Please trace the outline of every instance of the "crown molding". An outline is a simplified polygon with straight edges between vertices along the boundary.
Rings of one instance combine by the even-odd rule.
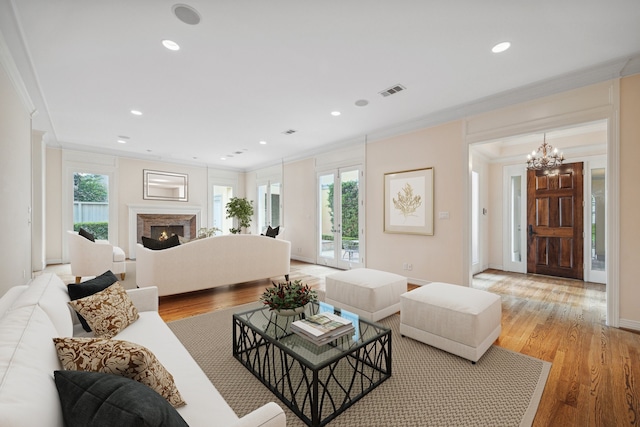
[[[389,127],[378,129],[368,134],[368,142],[374,142],[402,134],[411,132],[499,109],[556,94],[618,78],[640,73],[640,52],[629,57],[625,57],[599,64],[594,66],[502,92],[468,103],[441,110],[425,116]]]

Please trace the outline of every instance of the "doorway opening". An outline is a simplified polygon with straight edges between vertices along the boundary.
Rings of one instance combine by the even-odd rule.
[[[527,262],[529,231],[527,216],[527,183],[526,154],[536,149],[544,139],[544,132],[516,136],[472,144],[469,148],[469,157],[475,171],[479,163],[485,163],[489,169],[489,178],[479,185],[486,186],[491,202],[488,210],[493,214],[487,224],[480,223],[481,234],[490,240],[489,245],[478,245],[480,252],[488,247],[489,254],[479,254],[488,258],[488,267],[509,272],[528,273]],[[607,144],[609,132],[606,119],[565,128],[546,131],[547,140],[553,141],[553,145],[563,152],[569,163],[580,162],[584,164],[583,188],[584,206],[571,206],[582,222],[580,236],[584,235],[582,249],[584,262],[573,259],[569,261],[579,262],[584,281],[605,284],[607,277],[607,206],[606,199],[607,177]],[[473,173],[469,173],[471,242],[474,238],[474,217],[477,211],[473,204],[474,194]],[[561,201],[565,213],[569,212],[567,200]],[[474,250],[476,246],[472,244],[469,257],[475,258]],[[476,274],[475,269],[470,261],[470,274]],[[545,276],[554,274],[546,271]]]

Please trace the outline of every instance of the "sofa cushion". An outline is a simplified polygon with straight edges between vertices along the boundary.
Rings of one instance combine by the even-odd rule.
[[[77,300],[97,293],[105,289],[118,281],[117,277],[108,269],[105,273],[90,280],[77,284],[71,284],[67,285],[68,293],[71,300]],[[77,312],[77,316],[85,331],[90,332],[91,329],[82,315]]]
[[[98,338],[79,338],[54,338],[55,348],[64,369],[100,372],[120,375],[140,382],[153,389],[175,407],[180,407],[185,403],[174,382],[173,377],[158,360],[154,354],[144,346],[127,341]]]
[[[83,228],[80,228],[78,234],[93,242],[95,242],[95,236],[91,233]]]
[[[154,426],[181,427],[188,425],[170,404],[157,393],[141,383],[122,376],[96,372],[70,371],[55,371],[54,375],[64,418],[67,427],[101,426],[110,427],[115,425],[126,426]]]
[[[149,249],[154,250],[160,250],[169,248],[180,245],[179,239],[177,235],[173,235],[167,239],[162,241],[142,236],[142,242],[143,246]]]
[[[96,337],[111,338],[139,318],[138,311],[123,287],[117,282],[107,288],[90,296],[69,302],[70,306],[84,317]]]
[[[37,304],[10,310],[0,320],[0,422],[1,426],[24,427],[38,426],[63,427],[63,418],[53,378],[53,372],[62,368],[51,340],[59,334],[46,313]]]
[[[69,301],[69,296],[65,285],[57,275],[53,274],[43,274],[35,278],[28,283],[27,289],[14,301],[10,310],[34,305],[38,305],[47,314],[51,321],[58,331],[58,336],[72,336],[73,332],[73,321],[72,314],[67,305]]]

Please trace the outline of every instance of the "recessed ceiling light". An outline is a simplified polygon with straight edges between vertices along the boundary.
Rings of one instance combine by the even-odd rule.
[[[330,115],[335,116],[339,116],[342,114],[338,111],[334,111],[330,113],[332,114]]]
[[[262,140],[258,142],[260,143],[258,144],[265,145],[268,143],[266,141]]]
[[[127,142],[127,141],[122,139],[118,139],[117,142],[121,144],[126,144]]]
[[[355,105],[361,107],[367,106],[369,103],[369,101],[365,99],[360,99],[355,102]]]
[[[510,48],[511,44],[510,42],[502,42],[497,44],[492,48],[492,52],[495,53],[500,53],[505,51]]]
[[[227,159],[224,157],[220,157],[220,160],[224,160],[223,161]]]
[[[142,112],[138,110],[130,110],[131,114],[139,116],[143,115],[142,114]]]
[[[175,42],[174,41],[165,39],[166,40],[162,40],[162,42],[163,46],[169,50],[174,51],[178,51],[180,48],[180,46]]]

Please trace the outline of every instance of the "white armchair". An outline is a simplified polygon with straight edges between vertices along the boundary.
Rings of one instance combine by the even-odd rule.
[[[82,277],[97,276],[110,269],[115,274],[119,274],[122,281],[125,277],[125,253],[121,248],[111,245],[107,240],[97,240],[93,242],[73,231],[68,231],[68,244],[71,268],[71,272],[75,277],[75,282],[79,284]]]

